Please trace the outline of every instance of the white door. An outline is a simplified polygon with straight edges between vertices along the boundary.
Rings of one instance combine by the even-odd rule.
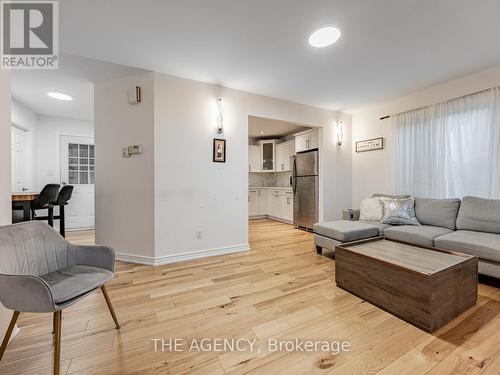
[[[11,130],[11,148],[12,158],[11,162],[12,174],[12,192],[20,192],[24,191],[25,187],[25,132],[22,130],[12,125]]]
[[[66,209],[66,228],[70,230],[94,228],[95,223],[94,168],[95,164],[94,153],[94,138],[90,137],[60,136],[61,156],[61,185],[69,184],[74,186],[73,195]]]

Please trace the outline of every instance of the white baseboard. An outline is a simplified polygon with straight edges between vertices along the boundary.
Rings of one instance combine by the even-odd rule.
[[[121,261],[138,264],[153,266],[159,266],[184,261],[202,258],[206,257],[223,255],[247,251],[250,249],[249,244],[240,244],[242,245],[237,245],[212,249],[192,251],[180,254],[167,255],[158,257],[152,257],[116,252],[116,259]]]
[[[137,264],[153,266],[155,262],[155,258],[153,257],[139,255],[124,253],[119,252],[115,252],[115,256],[116,260],[122,261],[124,262]]]
[[[284,219],[268,215],[268,218],[272,220],[281,222],[287,224],[292,224],[293,226],[293,221],[291,221]]]

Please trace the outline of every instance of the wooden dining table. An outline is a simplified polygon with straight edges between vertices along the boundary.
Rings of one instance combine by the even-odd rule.
[[[11,194],[12,198],[12,203],[13,207],[22,207],[23,211],[23,221],[31,221],[31,201],[37,197],[39,193],[37,192],[17,192]]]

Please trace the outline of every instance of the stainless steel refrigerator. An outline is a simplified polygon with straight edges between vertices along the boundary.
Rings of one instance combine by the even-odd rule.
[[[293,161],[292,183],[294,198],[294,224],[299,228],[308,230],[312,230],[313,224],[318,222],[319,218],[319,153],[317,149],[296,154]]]

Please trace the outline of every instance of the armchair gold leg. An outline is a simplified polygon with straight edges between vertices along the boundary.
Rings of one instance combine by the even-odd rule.
[[[54,337],[54,375],[60,375],[60,369],[61,347],[61,337],[62,315],[62,310],[54,312],[54,328],[55,332]]]
[[[120,329],[120,327],[121,327],[119,323],[115,312],[113,307],[109,296],[107,290],[105,286],[102,286],[101,289],[113,319],[116,327],[116,329]]]
[[[7,330],[0,348],[0,362],[5,352],[11,336],[20,313],[19,311],[14,311],[14,312]]]

